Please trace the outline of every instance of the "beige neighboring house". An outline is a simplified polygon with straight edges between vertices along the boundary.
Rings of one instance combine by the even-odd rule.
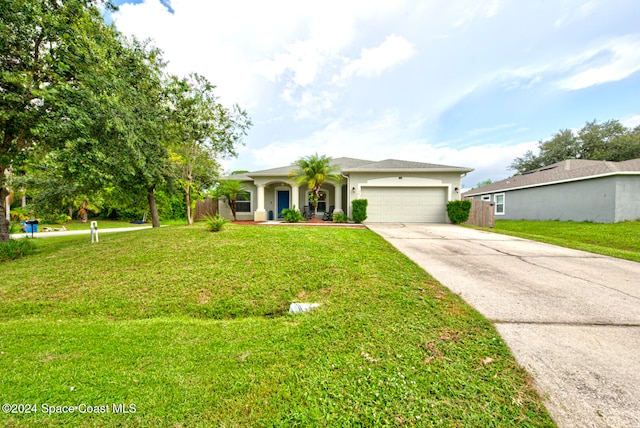
[[[368,199],[367,222],[428,222],[443,223],[447,222],[446,205],[448,201],[460,199],[461,178],[474,169],[468,168],[390,159],[381,161],[374,161],[342,157],[331,160],[331,164],[338,166],[342,177],[341,183],[326,182],[323,186],[316,216],[320,219],[325,212],[334,206],[334,213],[345,213],[351,218],[351,201],[355,199]],[[247,197],[237,202],[237,220],[264,221],[277,218],[283,209],[295,207],[301,211],[305,205],[309,205],[310,190],[305,186],[299,187],[289,181],[289,172],[295,168],[294,164],[286,166],[224,177],[244,182],[248,192]],[[231,219],[232,215],[227,203],[220,202],[219,211],[225,217]]]

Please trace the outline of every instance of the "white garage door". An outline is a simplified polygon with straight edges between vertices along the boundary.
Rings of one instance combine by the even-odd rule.
[[[367,217],[367,222],[425,222],[442,223],[446,222],[446,207],[447,199],[446,188],[402,187],[362,187],[361,197],[368,200]]]

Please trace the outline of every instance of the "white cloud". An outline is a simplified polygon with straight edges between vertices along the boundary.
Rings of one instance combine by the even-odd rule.
[[[636,126],[640,126],[640,114],[636,114],[628,117],[621,120],[621,124],[628,128],[635,128]]]
[[[390,34],[377,48],[367,49],[362,49],[359,58],[355,60],[345,60],[346,64],[339,79],[343,80],[355,75],[366,77],[374,77],[379,75],[387,69],[404,62],[415,54],[415,50],[411,43],[404,38],[395,34]]]
[[[557,84],[563,89],[573,90],[582,89],[599,84],[621,80],[626,78],[640,70],[640,37],[634,36],[614,39],[595,49],[591,49],[580,55],[569,60],[568,63],[575,63],[575,68],[579,70],[569,77],[562,80]],[[602,56],[607,57],[603,62]]]

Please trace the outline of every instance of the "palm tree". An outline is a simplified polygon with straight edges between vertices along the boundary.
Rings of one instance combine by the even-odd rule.
[[[324,155],[320,156],[317,154],[304,157],[295,162],[296,168],[289,172],[289,182],[295,181],[299,185],[307,184],[308,189],[312,191],[312,200],[315,214],[317,211],[318,202],[320,195],[320,188],[325,182],[329,181],[340,183],[342,178],[339,172],[339,167],[330,164],[331,158]]]
[[[225,180],[220,183],[220,185],[216,188],[215,193],[216,197],[224,197],[232,212],[234,220],[237,220],[236,215],[236,203],[238,196],[246,192],[246,188],[244,183],[238,180]]]

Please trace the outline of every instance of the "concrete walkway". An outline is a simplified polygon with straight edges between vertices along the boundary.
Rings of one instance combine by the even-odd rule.
[[[493,322],[520,364],[532,375],[550,413],[559,427],[640,427],[640,263],[622,260],[453,225],[413,224],[366,224],[369,228],[380,235]]]

